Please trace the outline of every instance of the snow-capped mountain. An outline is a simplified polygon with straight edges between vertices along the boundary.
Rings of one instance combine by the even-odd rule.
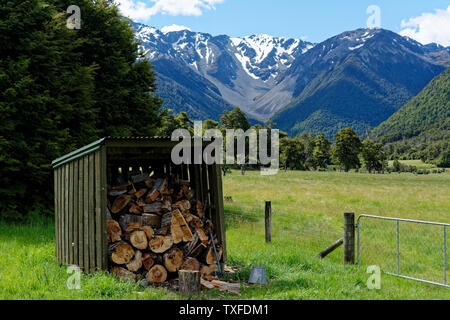
[[[396,33],[382,29],[359,29],[340,34],[317,45],[295,61],[286,72],[282,81],[259,100],[255,110],[273,109],[279,106],[279,101],[288,101],[283,108],[278,110],[273,120],[283,129],[294,135],[304,132],[325,132],[330,136],[343,127],[351,126],[361,135],[385,120],[418,93],[437,75],[450,65],[450,56],[448,48],[429,45],[425,46],[411,39],[403,37]]]
[[[177,27],[160,30],[140,24],[133,24],[136,31],[136,36],[158,75],[158,91],[168,107],[178,112],[185,111],[194,119],[217,119],[223,111],[237,105],[252,118],[258,120],[272,119],[284,130],[292,134],[307,132],[326,132],[329,137],[342,126],[353,126],[358,133],[363,133],[386,119],[422,89],[435,76],[450,65],[450,49],[434,44],[423,45],[413,40],[384,29],[361,29],[345,32],[317,44],[308,43],[299,39],[278,38],[267,35],[254,35],[241,38],[233,38],[225,35],[215,36]]]
[[[241,38],[232,38],[224,35],[214,36],[204,33],[193,32],[187,29],[164,32],[155,28],[135,23],[136,37],[141,43],[141,48],[159,73],[168,74],[169,70],[162,70],[161,64],[165,64],[168,60],[181,66],[187,67],[193,72],[202,77],[216,88],[224,100],[232,105],[236,105],[255,118],[261,118],[265,115],[255,114],[252,109],[255,99],[270,90],[295,60],[314,46],[313,44],[297,39],[278,38],[267,35],[254,35]]]

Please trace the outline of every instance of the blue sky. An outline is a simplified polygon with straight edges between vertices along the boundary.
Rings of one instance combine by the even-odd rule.
[[[344,31],[351,30],[366,26],[366,22],[370,15],[365,12],[369,5],[377,5],[380,9],[381,27],[410,36],[421,42],[438,42],[444,45],[450,45],[450,1],[436,0],[368,0],[315,0],[311,1],[293,0],[115,0],[120,3],[124,14],[136,20],[158,28],[170,25],[183,25],[194,31],[206,32],[214,35],[225,34],[236,37],[264,33],[276,36],[292,37],[299,38],[304,37],[307,41],[319,42]]]

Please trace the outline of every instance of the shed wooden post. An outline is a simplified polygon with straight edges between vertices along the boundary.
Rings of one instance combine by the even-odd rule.
[[[271,242],[271,203],[270,201],[266,201],[265,204],[265,241],[268,242],[266,243]]]
[[[343,241],[344,247],[344,264],[355,264],[355,224],[354,213],[344,213],[344,243]]]

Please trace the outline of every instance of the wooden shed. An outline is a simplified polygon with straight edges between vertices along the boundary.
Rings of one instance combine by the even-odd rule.
[[[197,165],[189,164],[175,165],[171,160],[171,150],[178,143],[163,137],[105,137],[55,160],[52,163],[54,171],[56,256],[59,263],[68,265],[72,264],[77,265],[86,272],[108,269],[107,216],[107,187],[118,172],[124,170],[143,169],[147,172],[163,172],[168,175],[175,175],[184,180],[189,180],[192,187],[196,192],[198,200],[208,204],[206,214],[215,226],[217,238],[223,249],[222,262],[226,260],[225,226],[224,217],[221,170],[220,165]]]

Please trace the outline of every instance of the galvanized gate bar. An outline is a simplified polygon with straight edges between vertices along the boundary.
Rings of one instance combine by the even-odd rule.
[[[379,220],[395,221],[396,223],[396,273],[388,272],[384,272],[387,274],[407,279],[450,288],[447,282],[447,228],[450,224],[448,223],[435,222],[418,220],[388,217],[385,217],[373,215],[365,215],[363,214],[358,217],[356,225],[357,231],[357,264],[360,265],[361,261],[361,226],[361,218],[369,218]],[[444,268],[443,283],[439,282],[407,276],[400,273],[400,253],[401,255],[400,246],[400,222],[413,223],[418,224],[438,226],[443,226],[443,232]]]
[[[398,219],[396,223],[397,231],[397,275],[400,275],[400,246],[399,229],[399,223]]]
[[[447,283],[447,252],[446,239],[447,241],[446,232],[446,226],[444,225],[444,258],[444,285],[448,284]]]

